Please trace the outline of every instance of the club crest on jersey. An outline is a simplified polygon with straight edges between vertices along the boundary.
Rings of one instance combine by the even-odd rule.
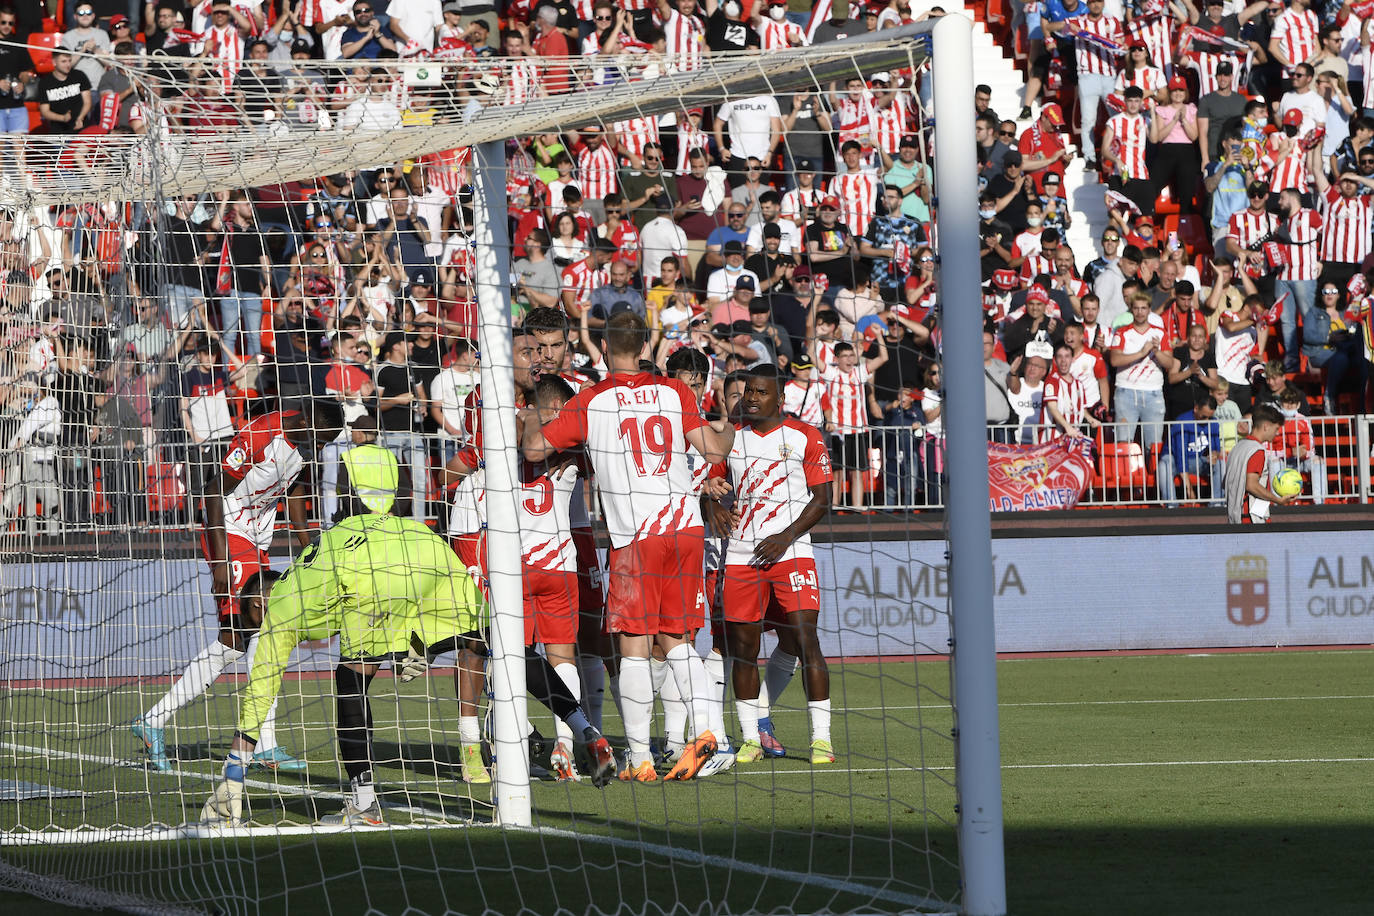
[[[785,443],[779,446],[778,452],[779,458],[785,460],[791,457],[795,450],[792,445]]]
[[[228,454],[224,460],[226,466],[233,470],[237,470],[242,467],[247,458],[247,454],[242,447],[237,447]]]

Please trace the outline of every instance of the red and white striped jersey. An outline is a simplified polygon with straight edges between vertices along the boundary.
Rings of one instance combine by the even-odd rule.
[[[1146,148],[1148,137],[1148,123],[1143,115],[1131,115],[1124,111],[1110,117],[1106,125],[1113,133],[1113,152],[1123,165],[1122,179],[1149,179],[1149,172],[1146,163]]]
[[[1374,197],[1358,194],[1352,198],[1343,198],[1337,187],[1331,186],[1322,200],[1324,212],[1320,257],[1321,261],[1360,263],[1369,255],[1374,243],[1374,236],[1371,232],[1371,223],[1374,219]]]
[[[816,366],[817,378],[829,368],[834,366],[836,362],[834,351],[836,341],[818,339],[815,343]]]
[[[279,500],[293,487],[304,464],[302,457],[285,436],[284,425],[288,412],[276,411],[259,417],[242,428],[234,438],[221,465],[221,472],[234,486],[223,496],[225,532],[249,540],[265,551],[270,549]]]
[[[868,413],[866,393],[866,384],[871,376],[865,365],[857,365],[847,371],[834,364],[819,371],[819,376],[825,386],[824,403],[830,410],[837,434],[844,435],[865,432],[868,427]]]
[[[646,145],[650,143],[660,144],[660,136],[657,118],[650,116],[615,122],[612,127],[618,138],[621,153],[626,156],[642,157]]]
[[[505,81],[505,88],[502,104],[506,106],[522,105],[541,94],[541,83],[538,68],[530,58],[514,58]]]
[[[1138,16],[1124,24],[1123,29],[1129,43],[1143,43],[1148,50],[1150,59],[1155,67],[1169,71],[1173,64],[1172,41],[1174,22],[1168,14],[1157,16]]]
[[[709,142],[710,136],[706,130],[692,125],[688,116],[680,113],[677,117],[678,127],[678,149],[676,169],[677,174],[687,174],[689,170],[689,154],[694,149],[707,149]]]
[[[576,302],[584,305],[590,301],[590,294],[594,289],[609,284],[610,280],[608,267],[594,268],[591,256],[582,259],[562,269],[561,278],[563,290],[573,292]]]
[[[1051,442],[1066,435],[1062,428],[1051,420],[1048,409],[1052,403],[1065,421],[1075,427],[1081,424],[1089,406],[1087,387],[1071,373],[1067,378],[1054,372],[1045,380],[1042,400],[1043,424],[1037,432],[1040,443]],[[1095,379],[1092,385],[1095,399],[1097,386]]]
[[[1085,394],[1084,407],[1085,411],[1100,403],[1099,380],[1107,377],[1107,368],[1105,360],[1096,349],[1086,348],[1075,357],[1070,368],[1070,374],[1084,386]]]
[[[1041,237],[1042,229],[1026,230],[1017,235],[1013,241],[1012,251],[1013,257],[1026,257],[1028,264],[1031,258],[1037,258],[1047,266],[1040,271],[1033,270],[1029,276],[1034,276],[1041,272],[1053,273],[1051,262],[1040,256],[1041,248]],[[1026,276],[1026,264],[1022,264],[1022,275]]]
[[[1282,139],[1280,134],[1272,134],[1266,142],[1261,160],[1261,169],[1267,169],[1270,188],[1274,194],[1286,189],[1293,189],[1306,194],[1310,176],[1305,153],[1296,142],[1292,143],[1290,152],[1280,160]]]
[[[1075,49],[1078,74],[1086,73],[1113,76],[1117,73],[1119,58],[1100,45],[1092,42],[1078,40]],[[1114,17],[1103,15],[1095,20],[1090,16],[1082,16],[1072,20],[1078,33],[1087,33],[1122,45],[1124,40],[1121,21]]]
[[[866,146],[871,139],[874,117],[873,94],[869,91],[864,89],[859,100],[853,100],[847,94],[839,100],[835,108],[835,123],[838,133],[839,145],[852,140]]]
[[[619,6],[627,11],[632,12],[646,11],[655,9],[655,3],[651,0],[619,0]],[[655,13],[654,20],[655,24],[658,24],[658,18]],[[585,18],[590,20],[592,16],[590,12]]]
[[[616,245],[617,251],[612,260],[623,261],[637,268],[640,256],[640,233],[633,223],[627,220],[621,220],[619,224],[615,229],[608,233],[606,229],[606,223],[598,227],[597,234],[603,238],[607,238]]]
[[[1160,351],[1167,352],[1168,343],[1162,321],[1152,313],[1148,327],[1143,331],[1137,329],[1133,324],[1118,329],[1113,333],[1111,349],[1126,353],[1138,352],[1152,339],[1157,342]],[[1164,374],[1152,356],[1136,362],[1127,367],[1118,369],[1115,386],[1124,389],[1162,391],[1164,383]]]
[[[798,187],[784,193],[781,203],[781,218],[789,219],[803,227],[810,224],[814,219],[819,203],[826,195],[821,189],[813,187],[808,189]],[[809,215],[810,219],[804,219]]]
[[[1145,93],[1147,106],[1151,105],[1156,94],[1167,85],[1167,80],[1162,70],[1155,67],[1143,67],[1128,75],[1124,68],[1118,75],[1115,85],[1116,94],[1122,94],[1126,88],[1137,86]]]
[[[1248,208],[1231,215],[1228,225],[1228,236],[1239,249],[1252,250],[1263,240],[1273,235],[1279,225],[1277,217],[1264,210],[1257,213]]]
[[[1306,61],[1313,56],[1318,48],[1319,19],[1310,9],[1296,10],[1290,6],[1276,17],[1271,34],[1271,39],[1276,40],[1287,59],[1294,65]],[[1282,73],[1286,77],[1291,75],[1291,67],[1285,66]]]
[[[1266,450],[1278,458],[1298,458],[1298,447],[1302,449],[1302,458],[1311,457],[1313,450],[1313,435],[1310,421],[1300,414],[1285,414],[1285,420],[1276,437],[1266,446]]]
[[[217,61],[217,69],[225,92],[232,91],[234,80],[241,66],[245,50],[243,38],[237,25],[231,20],[227,25],[218,28],[211,26],[204,32],[204,52],[205,56]]]
[[[594,0],[573,0],[573,10],[578,19],[589,22],[593,20],[594,12]]]
[[[705,43],[705,27],[702,21],[695,16],[685,16],[673,9],[663,26],[666,42],[666,56],[670,67],[678,71],[692,71],[701,68],[705,56],[709,53]]]
[[[1320,273],[1319,248],[1322,219],[1316,210],[1302,208],[1288,220],[1287,228],[1293,244],[1284,245],[1288,263],[1281,268],[1278,279],[1289,281],[1315,280]]]
[[[1199,81],[1199,98],[1218,89],[1218,84],[1216,76],[1218,66],[1223,61],[1230,63],[1234,73],[1240,73],[1243,63],[1235,54],[1221,54],[1190,52],[1186,56],[1197,73]]]
[[[757,30],[763,51],[774,50],[784,50],[790,47],[809,45],[805,32],[799,25],[786,21],[779,23],[765,16],[760,19]]]
[[[796,521],[811,500],[810,488],[830,481],[832,472],[829,453],[818,429],[794,419],[786,418],[778,428],[762,434],[747,426],[738,430],[727,461],[713,468],[712,476],[725,477],[727,468],[736,494],[734,508],[741,518],[727,541],[725,565],[749,565],[758,544],[766,538],[784,531]],[[779,562],[814,558],[809,533],[804,533],[791,544],[780,558]]]
[[[617,156],[604,141],[596,150],[584,146],[578,153],[576,159],[578,170],[578,183],[585,200],[600,200],[618,189],[617,178]]]
[[[1218,365],[1218,375],[1234,384],[1249,384],[1247,372],[1251,359],[1257,348],[1258,332],[1254,325],[1233,333],[1226,331],[1224,324],[1238,320],[1242,317],[1233,311],[1224,311],[1221,318],[1222,326],[1218,326],[1215,335],[1215,358]]]
[[[527,462],[521,461],[521,485],[517,513],[523,562],[525,566],[547,571],[576,571],[576,555],[571,536],[571,503],[581,470],[576,462],[570,462],[550,470],[540,465],[537,471]]]
[[[785,413],[798,419],[802,422],[819,429],[824,424],[824,411],[822,403],[823,386],[815,381],[804,382],[794,379],[786,384],[783,391],[783,409]]]
[[[899,91],[892,99],[889,105],[877,108],[874,113],[874,129],[877,141],[876,146],[890,155],[896,155],[899,149],[901,137],[909,132],[910,106],[907,95]]]
[[[350,16],[353,4],[350,0],[306,0],[302,5],[301,24],[313,30],[315,25],[333,20],[340,15]],[[321,41],[324,58],[329,61],[341,58],[342,36],[346,26],[335,26],[326,30],[321,37]]]
[[[705,425],[691,390],[680,381],[644,373],[630,374],[618,373],[577,394],[543,430],[548,445],[561,450],[584,445],[601,492],[611,544],[618,549],[647,536],[681,534],[703,528],[697,498],[692,489],[692,471],[686,434]]]
[[[829,183],[829,193],[839,198],[841,205],[841,220],[858,236],[862,236],[876,213],[876,206],[878,197],[879,179],[874,175],[861,169],[858,173],[846,172],[837,174]]]

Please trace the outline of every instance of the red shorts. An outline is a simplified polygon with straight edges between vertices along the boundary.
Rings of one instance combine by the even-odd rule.
[[[608,558],[609,574],[607,609],[610,632],[632,635],[683,634],[699,629],[705,622],[705,600],[703,580],[704,530],[696,528],[665,535],[650,535],[620,548],[611,547]]]
[[[247,580],[261,570],[269,568],[269,555],[251,541],[236,534],[226,534],[230,567],[229,596],[216,596],[220,629],[236,629],[239,610],[237,596]],[[201,536],[201,546],[203,555],[212,566],[209,542],[203,530]]]
[[[525,565],[522,574],[525,620],[525,642],[527,646],[536,643],[560,645],[576,644],[577,640],[579,619],[574,603],[577,588],[576,574],[570,571],[540,569]]]
[[[814,560],[809,558],[781,562],[765,568],[746,565],[730,565],[724,569],[724,617],[728,622],[757,623],[766,618],[773,623],[785,623],[787,614],[809,610],[818,611],[820,603],[817,574]]]
[[[606,605],[603,578],[594,536],[591,529],[572,529],[571,535],[576,554],[578,589],[578,610],[584,612],[602,612]]]

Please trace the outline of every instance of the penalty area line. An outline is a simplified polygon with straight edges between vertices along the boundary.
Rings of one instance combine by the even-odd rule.
[[[1374,763],[1374,757],[1334,757],[1330,758],[1302,758],[1150,761],[1041,763],[1031,764],[1002,764],[1001,770],[1091,769],[1209,766],[1297,765],[1360,763]],[[756,770],[739,770],[739,776],[777,776],[808,775],[816,777],[832,774],[863,774],[918,775],[923,772],[954,772],[956,767],[942,765],[919,768],[911,767],[824,768]]]
[[[107,766],[139,770],[128,759],[56,750],[8,742],[0,742],[0,748],[34,756],[80,761]],[[245,788],[255,788],[295,797],[304,797],[334,801],[343,801],[347,798],[343,793],[255,779],[244,779]],[[434,818],[451,823],[459,819],[428,807],[403,805],[378,799],[384,809]],[[216,775],[181,769],[174,769],[166,771],[143,769],[150,775],[182,778],[213,783],[221,778]]]
[[[905,893],[846,879],[771,867],[737,859],[654,843],[598,834],[581,833],[561,828],[542,826],[529,827],[507,827],[506,829],[619,848],[633,849],[644,853],[694,865],[729,869],[769,878],[779,878],[798,884],[819,886],[833,891],[875,898],[942,913],[950,913],[949,903],[933,898]]]

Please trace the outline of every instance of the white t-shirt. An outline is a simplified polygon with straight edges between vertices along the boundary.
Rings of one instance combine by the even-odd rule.
[[[718,110],[717,117],[727,123],[731,156],[754,157],[763,160],[768,157],[772,126],[772,118],[782,118],[775,98],[764,95],[727,103]]]

